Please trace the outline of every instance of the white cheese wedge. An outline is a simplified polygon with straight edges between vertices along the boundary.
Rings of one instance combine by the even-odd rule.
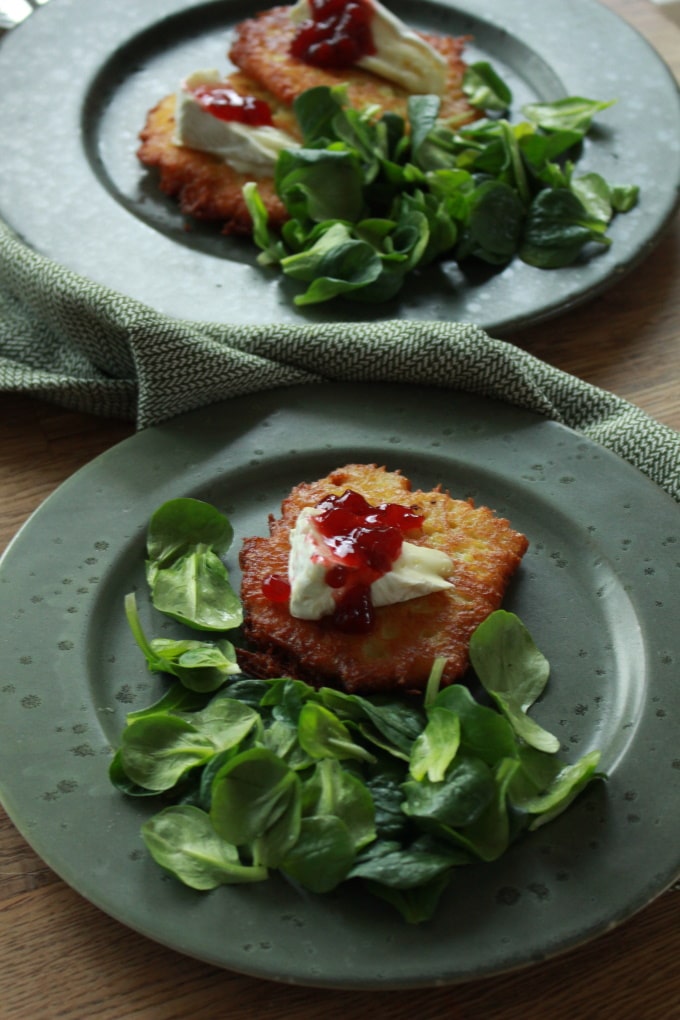
[[[446,88],[447,64],[443,57],[425,41],[376,0],[370,0],[374,13],[370,26],[376,53],[361,58],[356,62],[357,66],[398,84],[411,94],[431,94],[442,95]],[[311,10],[308,0],[300,0],[291,8],[290,17],[296,25],[311,17]]]
[[[288,565],[288,573],[291,590],[289,609],[292,616],[299,619],[316,620],[333,613],[335,606],[332,589],[325,582],[326,571],[338,563],[330,556],[314,527],[313,518],[316,512],[314,508],[305,508],[301,512],[291,533],[291,547]],[[453,562],[441,551],[403,541],[400,555],[395,561],[391,570],[371,585],[371,599],[375,607],[395,604],[453,587],[445,577],[453,572]]]
[[[394,563],[392,569],[371,585],[371,598],[374,606],[382,606],[394,604],[454,587],[445,577],[453,572],[453,563],[447,555],[438,550],[403,541],[400,555]]]
[[[297,141],[287,133],[273,126],[252,126],[230,121],[224,121],[205,111],[191,91],[199,86],[219,84],[223,80],[216,70],[195,71],[185,79],[177,93],[174,144],[188,147],[216,155],[238,172],[256,177],[271,176],[281,149],[299,148]]]

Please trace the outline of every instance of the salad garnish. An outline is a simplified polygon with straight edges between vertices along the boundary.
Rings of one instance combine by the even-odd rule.
[[[269,229],[268,214],[254,181],[243,186],[261,266],[275,268],[306,287],[293,299],[300,307],[341,297],[373,304],[390,300],[400,291],[408,275],[444,257],[463,263],[474,258],[501,269],[515,258],[543,270],[564,267],[584,257],[593,246],[602,249],[612,244],[607,230],[615,214],[627,212],[638,202],[638,186],[611,184],[596,172],[576,176],[575,167],[594,117],[614,103],[575,97],[523,106],[524,119],[515,123],[506,115],[513,96],[488,63],[480,62],[468,68],[464,83],[470,99],[490,112],[484,119],[461,126],[438,119],[441,99],[435,95],[410,96],[406,120],[389,111],[376,119],[376,109],[355,110],[348,103],[346,86],[315,87],[298,96],[293,106],[303,139],[301,148],[281,151],[275,167],[275,187],[290,216],[279,232]]]

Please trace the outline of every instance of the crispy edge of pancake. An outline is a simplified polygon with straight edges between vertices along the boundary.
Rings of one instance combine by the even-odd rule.
[[[174,144],[176,96],[172,94],[162,99],[147,115],[145,124],[139,135],[141,142],[137,152],[138,159],[147,167],[158,171],[160,189],[169,196],[177,199],[182,213],[200,220],[221,222],[223,234],[244,235],[252,234],[252,220],[242,193],[244,183],[257,179],[258,190],[268,212],[270,225],[276,229],[288,218],[288,214],[277,194],[272,177],[258,177],[238,172],[217,156]],[[239,72],[225,80],[242,95],[255,95],[269,102],[275,125],[295,136],[299,133],[292,112]]]
[[[289,675],[316,685],[329,684],[354,692],[423,691],[435,658],[442,655],[448,660],[441,682],[446,685],[462,678],[469,666],[469,641],[473,630],[494,610],[499,608],[508,585],[528,546],[527,539],[487,507],[476,507],[470,501],[456,500],[439,488],[429,492],[413,491],[404,475],[372,465],[348,465],[313,483],[301,483],[283,500],[280,517],[269,516],[270,536],[245,538],[240,555],[245,634],[250,648],[238,655],[242,669],[260,677]],[[455,588],[376,610],[376,626],[368,636],[338,632],[327,619],[319,621],[298,620],[290,616],[287,606],[271,602],[261,593],[262,581],[270,574],[286,574],[290,532],[303,506],[313,506],[330,493],[342,494],[348,487],[359,492],[373,505],[386,501],[417,507],[425,516],[422,535],[408,540],[438,548],[450,556],[455,566],[450,579]]]
[[[229,56],[233,63],[284,103],[290,105],[298,95],[312,87],[324,85],[333,87],[347,82],[349,102],[358,109],[375,103],[383,110],[405,115],[409,92],[395,84],[357,67],[338,70],[315,67],[291,56],[289,50],[296,28],[289,17],[290,7],[278,6],[237,24]],[[468,38],[418,33],[444,57],[448,65],[448,80],[439,115],[441,119],[453,118],[458,125],[478,119],[482,114],[470,105],[462,90],[462,78],[466,66],[461,55]]]

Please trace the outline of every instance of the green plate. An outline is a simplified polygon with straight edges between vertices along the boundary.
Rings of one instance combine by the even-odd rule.
[[[680,510],[674,501],[626,462],[563,426],[501,403],[436,389],[367,384],[292,387],[215,405],[132,436],[75,474],[38,509],[11,544],[0,565],[2,676],[0,683],[0,795],[12,820],[47,863],[86,898],[133,929],[184,953],[226,968],[275,980],[330,987],[392,988],[450,983],[525,966],[585,942],[627,918],[667,887],[680,872],[680,815],[668,807],[680,801],[677,670],[680,659]],[[240,538],[267,533],[267,518],[292,486],[354,460],[399,468],[420,488],[440,483],[454,495],[490,505],[532,541],[505,603],[522,617],[553,666],[550,684],[534,715],[558,735],[567,760],[599,747],[609,782],[594,785],[558,820],[526,837],[497,862],[457,871],[433,922],[409,927],[392,909],[352,888],[322,897],[303,893],[275,877],[264,884],[196,893],[162,873],[146,854],[138,831],[155,802],[127,800],[109,785],[107,769],[127,713],[160,697],[163,682],[149,673],[124,623],[123,596],[138,586],[143,622],[151,633],[159,624],[146,600],[143,564],[145,532],[150,513],[166,499],[188,494],[211,501],[228,513],[238,535],[229,564],[238,583],[236,560]]]
[[[577,166],[578,173],[597,170],[613,183],[641,185],[641,201],[637,209],[616,218],[610,230],[613,245],[568,268],[547,272],[516,261],[501,271],[443,261],[414,276],[396,300],[374,307],[342,301],[298,310],[292,303],[300,285],[256,264],[257,250],[248,239],[226,239],[217,228],[184,221],[175,203],[161,196],[155,176],[142,168],[134,154],[147,111],[196,68],[228,69],[229,36],[236,24],[262,8],[247,0],[60,0],[38,10],[0,43],[0,130],[3,172],[0,176],[0,215],[35,249],[78,273],[181,319],[235,323],[314,322],[413,319],[472,322],[498,335],[561,313],[601,292],[649,253],[676,206],[680,181],[680,99],[675,81],[657,54],[631,27],[596,0],[540,0],[389,0],[388,5],[410,26],[440,33],[470,35],[467,60],[490,60],[513,89],[515,117],[524,103],[577,95],[618,102],[602,114]]]

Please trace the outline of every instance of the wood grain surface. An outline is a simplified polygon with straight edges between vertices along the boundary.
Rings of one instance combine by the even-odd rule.
[[[672,888],[615,930],[554,960],[515,973],[441,989],[377,993],[307,989],[261,981],[208,966],[149,941],[106,916],[62,882],[35,854],[0,808],[0,1020],[202,1020],[237,1017],[246,1020],[290,1020],[375,1018],[434,1020],[586,1020],[615,1017],[619,1020],[673,1020],[680,1017],[680,892]],[[540,358],[635,403],[662,422],[680,430],[680,221],[677,217],[647,260],[595,301],[550,322],[517,332],[509,339]],[[40,401],[4,395],[0,409],[0,548],[4,548],[32,511],[75,470],[133,432],[132,425],[74,413]],[[608,5],[645,36],[680,79],[680,29],[650,0],[605,0]]]

